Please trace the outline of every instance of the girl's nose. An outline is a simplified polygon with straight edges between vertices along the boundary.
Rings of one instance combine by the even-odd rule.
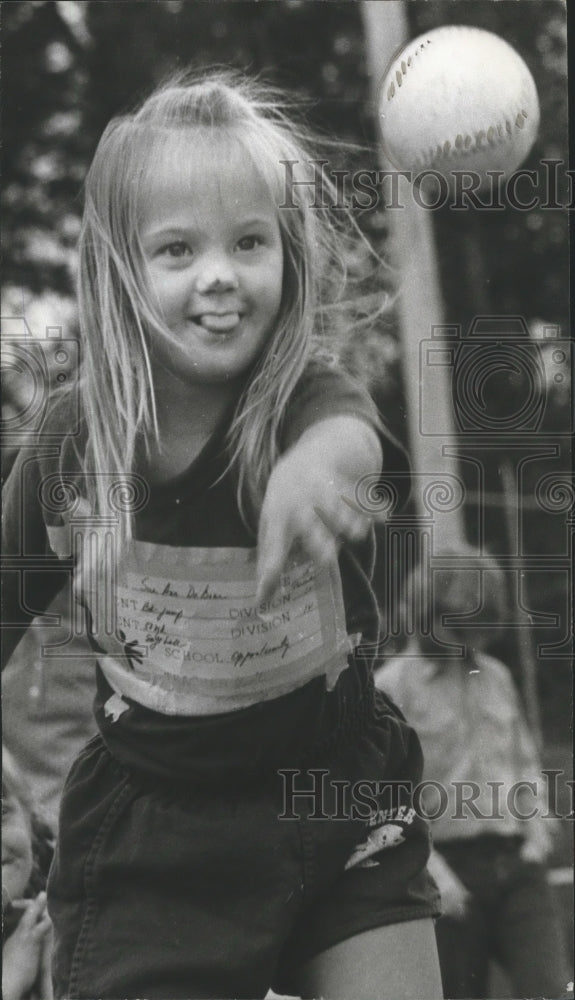
[[[196,288],[199,294],[205,294],[216,291],[238,290],[238,277],[228,261],[222,259],[207,261],[197,276],[196,283]]]

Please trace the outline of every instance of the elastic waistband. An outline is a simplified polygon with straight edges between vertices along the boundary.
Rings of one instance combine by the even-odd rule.
[[[259,781],[283,768],[322,766],[367,732],[375,717],[375,698],[370,676],[352,668],[345,671],[333,691],[327,692],[324,678],[316,678],[303,687],[285,696],[225,715],[193,718],[165,716],[125,699],[126,709],[115,715],[106,711],[106,704],[114,693],[100,670],[97,679],[96,718],[103,741],[113,757],[131,771],[149,775],[177,785],[226,783],[247,784]]]

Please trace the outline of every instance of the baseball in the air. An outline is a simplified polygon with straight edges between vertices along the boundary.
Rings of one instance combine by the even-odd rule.
[[[474,171],[485,183],[488,171],[501,171],[506,177],[521,165],[531,149],[537,134],[540,116],[538,96],[534,80],[522,57],[501,37],[482,29],[464,26],[445,26],[413,39],[393,60],[382,82],[379,104],[379,113],[384,149],[394,167],[411,172],[412,178],[425,171],[438,171],[452,183],[454,171]]]

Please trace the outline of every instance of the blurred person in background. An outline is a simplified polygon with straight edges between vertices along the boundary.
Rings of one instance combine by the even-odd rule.
[[[72,599],[69,582],[50,604],[47,614],[60,617],[60,626],[35,627],[27,632],[15,650],[2,676],[2,696],[9,709],[3,713],[3,740],[14,756],[31,790],[36,807],[52,828],[56,831],[61,793],[66,775],[79,749],[96,731],[92,708],[95,691],[91,651],[83,631],[72,634],[71,617]],[[2,419],[4,427],[18,426],[18,415],[25,415],[31,397],[30,374],[25,365],[18,370],[15,365],[2,373]],[[1,450],[3,483],[7,480],[20,446],[26,446],[26,439],[17,434],[11,444],[4,442]],[[55,401],[62,388],[53,389],[50,398],[50,379],[42,388],[47,397]],[[42,344],[43,355],[49,368],[52,363],[50,354]],[[66,643],[60,655],[54,646]]]
[[[25,775],[38,808],[53,829],[57,829],[60,800],[65,778],[79,750],[96,731],[92,708],[95,692],[92,655],[85,635],[73,635],[71,627],[71,593],[69,582],[48,607],[47,614],[60,616],[60,626],[42,627],[38,624],[27,632],[17,647],[2,675],[2,695],[7,709],[3,715],[3,738]],[[58,642],[66,644],[60,654],[53,648]]]
[[[504,968],[515,997],[565,997],[569,975],[555,903],[546,876],[546,861],[551,849],[551,828],[539,758],[509,669],[486,651],[504,624],[506,600],[504,576],[495,559],[470,550],[447,553],[453,557],[452,568],[434,570],[432,576],[422,564],[408,575],[403,602],[403,621],[430,622],[431,630],[412,639],[404,650],[376,673],[376,685],[393,699],[421,738],[425,763],[421,805],[431,824],[434,847],[429,865],[442,893],[443,915],[435,926],[446,998],[482,998],[488,996],[489,963],[494,958]]]
[[[45,885],[53,850],[52,835],[50,829],[37,813],[28,787],[11,754],[3,746],[2,755],[2,890],[3,946],[2,990],[3,1000],[52,1000],[51,959],[52,944],[51,923],[47,912]]]

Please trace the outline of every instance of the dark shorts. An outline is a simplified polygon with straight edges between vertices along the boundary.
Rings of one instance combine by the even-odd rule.
[[[49,908],[55,927],[54,975],[57,998],[155,998],[264,997],[269,987],[288,993],[301,963],[343,940],[375,927],[438,915],[438,893],[425,868],[430,846],[427,826],[411,809],[409,786],[419,782],[421,767],[420,743],[403,722],[404,756],[392,781],[380,786],[383,758],[375,730],[353,749],[312,771],[280,773],[242,791],[161,782],[129,770],[112,756],[98,736],[81,753],[68,778],[62,802],[59,843],[49,883]]]

